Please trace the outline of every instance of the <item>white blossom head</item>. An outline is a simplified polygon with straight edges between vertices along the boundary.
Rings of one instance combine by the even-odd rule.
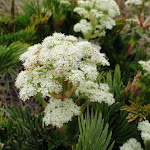
[[[115,104],[115,98],[114,100],[113,96],[114,95],[109,92],[109,88],[107,84],[102,84],[104,83],[99,84],[95,83],[92,81],[88,81],[84,82],[82,85],[81,83],[78,89],[77,89],[75,93],[78,97],[78,95],[83,95],[89,99],[91,103],[92,102],[97,102],[101,103],[104,102],[108,104],[109,106],[113,104],[114,102]]]
[[[77,7],[73,10],[80,15],[82,19],[81,18],[80,22],[74,25],[74,31],[77,32],[81,32],[85,38],[89,40],[92,34],[94,34],[98,36],[102,36],[105,35],[105,29],[113,29],[111,28],[117,24],[113,18],[120,14],[119,8],[117,4],[114,0],[88,0],[84,1],[78,0],[77,3],[78,3],[78,7]]]
[[[149,141],[150,141],[150,124],[148,120],[144,120],[146,121],[139,122],[138,126],[138,130],[142,131],[141,132],[141,136],[144,141],[144,142]]]
[[[50,102],[46,108],[44,112],[45,112],[45,117],[44,115],[43,122],[48,126],[50,124],[54,126],[60,127],[59,128],[63,126],[64,123],[69,123],[67,122],[71,121],[73,116],[76,116],[80,114],[80,107],[75,104],[72,99],[63,99],[65,100],[51,98]]]
[[[146,61],[139,61],[139,64],[142,65],[143,69],[143,70],[147,71],[148,74],[150,74],[150,60]]]
[[[25,70],[20,72],[20,73],[17,77],[15,84],[19,91],[19,97],[24,101],[40,93],[43,98],[48,97],[50,98],[50,102],[47,106],[45,110],[45,116],[42,121],[47,125],[51,124],[54,126],[60,127],[63,126],[63,123],[67,123],[75,115],[80,115],[80,106],[77,106],[73,101],[71,97],[74,93],[77,97],[81,95],[88,100],[87,101],[91,102],[95,102],[97,101],[101,103],[103,101],[111,105],[115,102],[113,95],[109,92],[109,88],[107,84],[102,84],[98,85],[95,81],[98,75],[97,65],[109,65],[109,63],[106,59],[104,54],[100,52],[100,46],[94,45],[87,41],[78,41],[77,37],[71,36],[66,36],[61,33],[54,33],[53,35],[45,38],[41,44],[37,44],[29,48],[28,51],[21,55],[20,59],[25,63],[23,63]]]
[[[71,36],[66,36],[61,33],[55,33],[51,36],[46,37],[41,44],[37,44],[28,48],[28,51],[21,55],[20,59],[25,63],[23,63],[25,70],[20,73],[17,78],[15,83],[20,92],[19,94],[21,99],[25,100],[31,98],[29,97],[34,96],[38,93],[41,93],[43,97],[51,97],[52,94],[57,94],[61,93],[63,89],[62,80],[68,81],[73,87],[79,83],[83,83],[87,80],[95,81],[98,75],[97,68],[97,64],[105,65],[109,65],[109,63],[106,59],[104,54],[100,53],[99,48],[94,46],[90,42],[84,41],[78,41],[77,37]]]
[[[74,25],[74,31],[77,32],[82,32],[85,37],[89,35],[88,34],[92,32],[93,30],[91,23],[89,22],[85,19],[81,19],[80,22]]]
[[[143,148],[141,146],[140,142],[138,142],[135,138],[131,138],[119,148],[121,149],[119,150],[143,150]]]

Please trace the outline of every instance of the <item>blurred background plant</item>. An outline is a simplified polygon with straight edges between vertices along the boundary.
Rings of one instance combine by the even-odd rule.
[[[136,52],[135,48],[137,47],[137,43],[139,48],[139,46],[143,46],[145,47],[144,51],[148,53],[149,53],[149,49],[150,35],[149,26],[150,28],[150,17],[149,12],[150,14],[150,2],[147,0],[141,1],[133,1],[127,0],[125,3],[126,7],[130,6],[129,9],[132,13],[126,18],[126,25],[125,29],[128,37],[129,35],[130,39],[130,40],[128,44],[128,55],[134,55]]]

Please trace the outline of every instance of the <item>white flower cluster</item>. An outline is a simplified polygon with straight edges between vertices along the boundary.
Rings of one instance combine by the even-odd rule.
[[[54,33],[53,36],[46,37],[41,44],[37,44],[33,46],[29,47],[28,51],[21,55],[20,59],[25,63],[23,63],[25,70],[20,72],[16,80],[15,84],[19,91],[19,95],[22,100],[26,100],[35,95],[41,93],[43,98],[48,97],[52,99],[50,103],[47,107],[45,111],[45,117],[44,121],[47,125],[51,123],[54,125],[61,126],[63,122],[68,122],[73,114],[78,114],[79,110],[77,106],[74,103],[74,111],[72,111],[73,106],[73,102],[70,98],[72,93],[76,93],[77,97],[78,96],[82,95],[88,99],[92,102],[96,101],[100,102],[104,101],[110,105],[114,103],[114,99],[112,94],[108,92],[108,85],[104,84],[100,84],[94,83],[98,75],[97,64],[104,65],[109,65],[109,62],[105,58],[105,54],[100,53],[98,47],[93,46],[90,42],[84,41],[79,42],[77,38],[73,36],[66,36],[60,33]],[[50,109],[52,110],[55,102],[58,103],[57,112],[63,111],[60,116],[63,116],[67,106],[69,99],[71,107],[66,112],[66,118],[62,118],[62,120],[57,117],[59,113],[54,115],[55,110],[51,114],[48,113]],[[62,110],[58,106],[66,108]],[[55,116],[52,119],[51,115]],[[58,120],[60,119],[60,123]]]
[[[70,119],[74,116],[72,115],[79,115],[80,113],[80,107],[75,104],[72,99],[64,99],[63,101],[60,99],[51,98],[50,102],[46,108],[45,111],[45,115],[43,119],[43,121],[46,125],[53,124],[51,125],[56,126],[60,128],[62,125],[63,127],[63,123],[67,123],[67,122],[72,120]]]
[[[90,22],[86,22],[88,21],[85,19],[81,19],[80,22],[74,25],[74,31],[77,32],[82,32],[84,36],[85,35],[89,35],[87,34],[93,32],[93,28]]]
[[[126,23],[127,21],[129,24],[133,23],[131,24],[135,23],[133,24],[139,24],[138,20],[133,18],[129,18],[131,19],[126,19]]]
[[[59,0],[60,4],[60,6],[63,6],[67,7],[71,5],[70,0]]]
[[[140,142],[138,142],[135,138],[131,138],[119,148],[121,149],[119,150],[143,150],[143,148],[141,146]]]
[[[144,120],[146,121],[139,122],[138,126],[138,130],[141,130],[141,135],[142,139],[146,142],[146,141],[150,141],[150,124],[148,120]]]
[[[52,71],[48,69],[43,67],[37,66],[35,69],[31,70],[21,71],[18,76],[15,84],[18,89],[20,89],[20,90],[19,94],[21,99],[25,101],[25,100],[31,98],[29,97],[34,96],[38,93],[40,93],[44,96],[42,97],[50,96],[48,97],[52,96],[49,94],[54,93],[60,93],[58,92],[62,91],[62,86],[58,81],[54,79],[53,73]]]
[[[79,82],[83,82],[88,79],[91,80],[95,80],[98,74],[96,67],[96,64],[109,65],[109,62],[105,59],[105,55],[101,53],[88,42],[86,41],[78,42],[78,38],[71,36],[66,36],[60,33],[54,33],[53,36],[50,36],[44,39],[43,43],[39,44],[29,47],[28,51],[21,55],[20,59],[24,62],[23,64],[26,70],[21,72],[18,76],[16,80],[16,85],[19,90],[20,88],[20,98],[24,100],[28,99],[30,97],[35,95],[40,92],[44,97],[48,96],[50,97],[52,93],[57,93],[61,92],[63,88],[59,79],[60,77],[70,81],[73,85]]]
[[[146,72],[150,74],[150,60],[146,61],[139,61],[139,64],[141,64],[144,70],[148,71]]]
[[[142,0],[127,0],[125,3],[125,5],[134,5],[132,4],[137,5],[141,5],[142,4]]]
[[[99,86],[98,84],[93,82],[94,81],[87,81],[83,83],[82,83],[76,91],[75,93],[78,97],[78,95],[82,95],[82,94],[90,99],[91,102],[97,102],[101,103],[103,101],[107,103],[109,104],[107,105],[112,105],[115,101],[112,94],[110,93],[109,92],[109,88],[107,84],[103,84],[102,82]]]
[[[116,25],[115,20],[111,18],[113,18],[120,14],[119,8],[117,4],[114,0],[88,0],[84,1],[81,0],[77,1],[79,7],[76,7],[74,10],[74,12],[78,13],[83,19],[81,19],[79,23],[75,24],[74,29],[75,32],[82,32],[84,36],[88,36],[88,34],[95,33],[101,30],[100,34],[99,32],[99,36],[106,34],[105,33],[105,29],[112,29],[112,27]],[[85,19],[87,19],[91,22],[89,22]]]

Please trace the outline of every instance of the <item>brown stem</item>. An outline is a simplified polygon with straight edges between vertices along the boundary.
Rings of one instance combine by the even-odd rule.
[[[40,93],[39,93],[34,97],[36,101],[40,102],[44,107],[45,109],[47,105],[47,103],[46,102]]]
[[[78,104],[79,102],[82,98],[83,97],[78,97],[75,103]]]
[[[81,110],[84,110],[85,108],[89,103],[89,101],[87,101],[81,106]]]
[[[12,0],[11,14],[11,21],[9,26],[10,26],[12,31],[14,32],[14,20],[15,12],[14,14],[15,10],[14,6],[15,4],[15,0]]]
[[[144,6],[145,0],[143,0],[142,3],[142,11],[140,19],[140,26],[143,27],[144,17]]]
[[[68,79],[66,85],[67,83],[67,91],[70,90],[69,80]]]
[[[145,30],[149,28],[150,26],[150,24],[143,27],[144,31]]]
[[[73,95],[74,94],[79,85],[79,82],[77,85],[72,87],[69,91],[67,91],[62,95],[61,93],[57,94],[56,93],[52,93],[51,96],[57,99],[61,99],[70,98],[72,94]]]
[[[63,98],[62,94],[60,94],[52,93],[51,96],[57,99],[63,99]]]
[[[15,0],[12,0],[12,1],[11,14],[11,19],[13,22],[14,18],[14,6]]]
[[[68,98],[71,97],[72,94],[74,94],[79,85],[79,83],[77,83],[77,85],[72,87],[70,91],[66,91],[63,96],[64,98]]]

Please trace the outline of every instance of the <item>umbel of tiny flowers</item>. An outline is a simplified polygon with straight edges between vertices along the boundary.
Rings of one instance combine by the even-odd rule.
[[[145,150],[149,150],[150,148],[150,124],[148,120],[144,120],[146,121],[139,122],[138,125],[138,130],[142,131],[141,132],[141,136],[144,141],[145,146]]]
[[[100,84],[94,83],[98,75],[97,64],[104,65],[109,65],[109,62],[105,59],[105,54],[101,53],[97,48],[93,47],[91,43],[86,41],[79,42],[77,38],[73,36],[66,36],[60,33],[55,33],[51,36],[47,37],[43,40],[42,44],[37,44],[33,46],[29,47],[28,51],[21,55],[20,59],[25,63],[23,63],[25,70],[20,72],[16,80],[16,87],[20,90],[19,95],[22,100],[28,100],[31,96],[35,96],[40,93],[43,98],[48,97],[50,98],[50,102],[47,106],[45,110],[45,116],[43,120],[47,125],[51,124],[60,127],[65,123],[71,120],[72,116],[80,114],[80,110],[85,107],[87,103],[97,101],[101,103],[103,101],[111,105],[115,102],[113,96],[109,91],[109,88],[107,84]],[[83,97],[87,100],[83,106],[78,106],[80,101]],[[78,98],[75,103],[71,97],[74,93]]]
[[[146,61],[139,61],[139,64],[141,64],[143,68],[143,70],[147,71],[148,74],[150,74],[150,60]]]
[[[119,148],[121,149],[119,150],[143,150],[143,148],[141,146],[140,142],[138,142],[135,138],[131,138]]]
[[[104,36],[105,34],[105,30],[108,29],[113,29],[111,28],[117,24],[113,18],[120,14],[119,8],[117,4],[114,0],[89,0],[83,1],[79,0],[77,1],[78,7],[77,6],[74,10],[74,12],[78,13],[81,17],[82,18],[79,23],[75,24],[74,27],[74,31],[77,32],[81,32],[86,40],[87,40],[98,37],[99,36]]]

